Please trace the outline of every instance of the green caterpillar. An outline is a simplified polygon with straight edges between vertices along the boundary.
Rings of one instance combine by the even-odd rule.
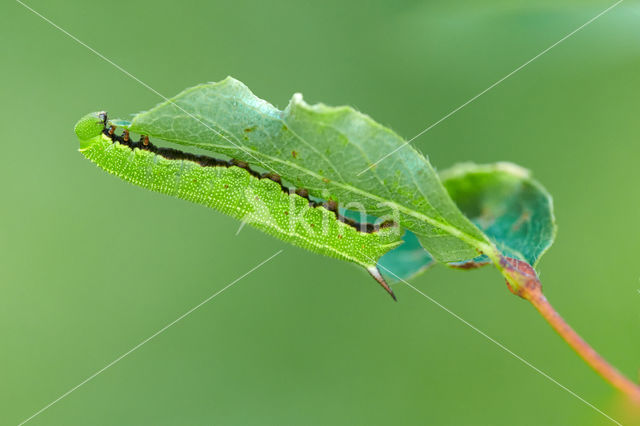
[[[382,277],[376,265],[377,261],[381,256],[401,243],[401,237],[397,223],[388,220],[375,224],[360,224],[339,214],[337,204],[333,201],[318,203],[309,199],[308,192],[303,189],[290,190],[281,184],[280,177],[273,173],[260,174],[252,170],[246,163],[238,161],[226,161],[153,145],[147,136],[142,135],[139,142],[133,142],[126,127],[120,136],[115,133],[117,127],[108,121],[106,112],[86,114],[74,127],[80,143],[80,152],[104,170],[136,185],[210,207],[229,215],[287,242],[320,254],[353,262],[365,268],[395,300],[395,295]]]

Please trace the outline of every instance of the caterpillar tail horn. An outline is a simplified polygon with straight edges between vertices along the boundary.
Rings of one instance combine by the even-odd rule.
[[[367,270],[370,274],[388,293],[394,300],[394,301],[398,301],[393,291],[384,279],[381,274],[378,268],[374,265],[366,268]]]

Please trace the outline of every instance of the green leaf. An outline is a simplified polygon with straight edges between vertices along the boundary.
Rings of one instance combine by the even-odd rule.
[[[464,162],[440,173],[442,180],[449,193],[459,207],[494,243],[503,255],[525,261],[534,266],[553,243],[556,233],[556,227],[552,199],[544,187],[532,178],[528,170],[511,163],[502,162],[494,164],[480,165]]]
[[[392,283],[402,280],[407,280],[420,274],[436,263],[432,256],[423,248],[415,234],[410,231],[406,231],[402,238],[404,242],[399,246],[385,253],[378,261],[377,266],[386,281]]]
[[[307,105],[299,94],[294,95],[286,109],[282,111],[253,95],[244,84],[230,77],[220,82],[204,84],[184,91],[172,99],[134,117],[129,130],[176,143],[220,153],[276,172],[296,187],[307,188],[312,196],[339,201],[345,208],[358,209],[358,203],[369,214],[385,218],[392,213],[396,214],[395,220],[418,235],[421,243],[439,262],[463,261],[477,255],[478,251],[491,248],[486,237],[457,209],[427,159],[410,146],[394,151],[406,143],[401,137],[350,107],[329,107],[323,104]],[[361,173],[379,159],[394,152],[369,171]]]
[[[556,232],[556,228],[551,198],[546,189],[531,177],[528,171],[514,164],[502,163],[479,165],[471,163],[460,164],[440,173],[441,178],[450,195],[464,214],[484,232],[498,248],[503,255],[525,261],[535,266],[543,254],[553,243]],[[403,279],[408,279],[427,269],[434,261],[427,251],[421,248],[412,234],[408,231],[403,238],[405,243],[384,255],[378,262],[387,281],[395,282],[397,278],[383,271],[390,270]],[[485,255],[448,265],[460,269],[468,269],[485,265],[490,262]]]

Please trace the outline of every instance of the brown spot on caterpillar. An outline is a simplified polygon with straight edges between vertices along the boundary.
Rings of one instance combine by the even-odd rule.
[[[114,135],[115,129],[116,131],[116,126],[113,126],[112,124],[108,130],[108,134],[109,136]]]
[[[125,129],[122,136],[124,141],[127,142],[130,140],[129,130]]]
[[[141,138],[142,143],[145,147],[149,146],[150,142],[148,137],[147,135],[143,135]]]
[[[292,150],[291,154],[294,159],[296,159],[298,155],[298,152],[294,150]]]
[[[307,198],[308,200],[309,194],[309,193],[307,189],[303,188],[296,188],[295,191],[296,194],[304,198]]]
[[[327,202],[323,203],[323,207],[324,207],[328,210],[333,212],[337,214],[338,212],[338,205],[336,201],[332,200],[328,200]]]
[[[260,178],[260,174],[256,171],[252,170],[247,162],[235,159],[233,159],[228,163],[232,166],[236,166],[243,169],[248,171],[251,175],[255,177]]]
[[[246,170],[249,170],[249,164],[246,162],[240,160],[234,159],[232,159],[230,163],[235,166],[239,167]]]
[[[269,179],[280,184],[281,184],[281,179],[279,175],[275,173],[271,172],[268,172],[261,175],[261,178],[265,179],[263,178]]]

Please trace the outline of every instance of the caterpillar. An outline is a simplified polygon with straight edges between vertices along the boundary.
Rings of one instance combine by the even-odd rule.
[[[139,141],[134,142],[125,126],[120,135],[116,134],[117,126],[108,120],[106,112],[98,112],[85,115],[75,126],[75,132],[79,140],[81,154],[104,170],[126,181],[145,188],[209,207],[229,215],[280,239],[316,253],[352,262],[365,268],[374,279],[396,300],[394,293],[382,276],[376,265],[381,256],[403,242],[396,222],[389,220],[372,223],[359,223],[340,214],[337,203],[332,200],[321,202],[310,199],[308,191],[302,188],[291,189],[282,184],[281,177],[272,172],[262,174],[254,170],[245,162],[234,160],[228,161],[154,145],[146,135],[141,135]]]

